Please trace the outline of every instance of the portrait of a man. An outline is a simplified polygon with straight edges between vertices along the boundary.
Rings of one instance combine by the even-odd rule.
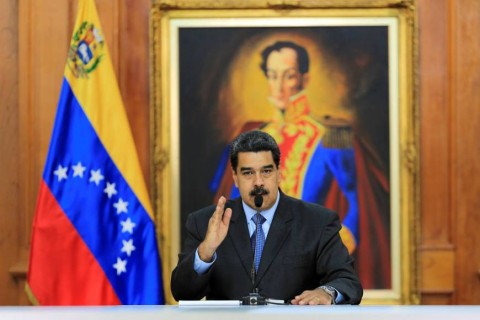
[[[365,289],[388,289],[392,287],[390,234],[389,173],[388,37],[386,27],[310,27],[285,29],[279,28],[185,28],[179,32],[180,76],[181,202],[182,222],[191,209],[214,202],[221,196],[232,198],[240,195],[232,180],[231,169],[228,164],[228,147],[231,138],[241,132],[257,129],[268,133],[275,138],[280,148],[282,173],[280,187],[286,194],[323,205],[336,211],[342,220],[341,238],[355,259],[357,271]],[[199,183],[191,184],[192,174]],[[189,165],[195,158],[195,168]]]

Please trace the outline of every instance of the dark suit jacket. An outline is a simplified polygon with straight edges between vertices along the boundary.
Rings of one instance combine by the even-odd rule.
[[[198,275],[193,268],[196,249],[205,236],[209,220],[215,209],[215,204],[189,215],[186,223],[187,235],[184,252],[180,252],[178,266],[172,271],[171,288],[175,300],[194,300],[204,298],[218,300],[237,300],[251,292],[253,287],[258,288],[260,293],[268,298],[289,300],[306,290],[311,290],[323,285],[330,285],[342,293],[346,304],[359,304],[364,291],[353,269],[353,260],[341,240],[338,233],[341,227],[338,216],[333,212],[321,206],[289,197],[281,192],[280,200],[267,236],[254,286],[252,282],[251,273],[253,258],[246,218],[240,198],[226,202],[228,207],[232,208],[233,212],[227,236],[216,252],[218,258],[206,274]]]

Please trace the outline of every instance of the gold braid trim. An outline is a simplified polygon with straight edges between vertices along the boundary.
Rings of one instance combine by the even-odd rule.
[[[342,118],[335,118],[329,115],[325,115],[319,122],[325,127],[325,131],[324,135],[322,139],[322,145],[327,148],[351,148],[353,144],[353,132],[350,121],[346,119]]]
[[[24,288],[27,295],[27,296],[32,304],[36,306],[40,305],[38,301],[32,291],[28,283],[28,282],[25,284],[25,288]]]
[[[343,243],[347,247],[349,254],[352,254],[355,250],[357,245],[356,240],[353,234],[350,230],[349,228],[342,224],[342,227],[339,233]]]
[[[301,120],[295,123],[290,123],[280,126],[276,122],[266,126],[263,130],[273,136],[280,146],[282,155],[282,161],[281,165],[282,171],[281,187],[283,192],[294,197],[300,197],[303,183],[303,179],[306,169],[311,157],[317,146],[321,137],[322,131],[322,127],[318,125],[315,121],[308,116],[304,116]],[[287,150],[282,149],[282,144],[285,140],[296,136],[291,148]]]

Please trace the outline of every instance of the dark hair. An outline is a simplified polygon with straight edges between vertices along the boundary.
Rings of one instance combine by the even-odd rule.
[[[242,133],[238,136],[235,139],[231,144],[230,151],[230,160],[232,168],[235,173],[238,163],[238,154],[241,152],[252,152],[271,151],[274,162],[277,168],[279,167],[280,163],[280,150],[276,142],[272,136],[262,131],[258,130],[255,130]]]
[[[297,57],[297,63],[299,68],[299,72],[302,74],[307,73],[309,69],[309,59],[308,54],[305,48],[296,44],[296,43],[289,41],[277,41],[272,45],[267,47],[263,50],[261,54],[262,58],[262,61],[260,66],[266,76],[267,74],[267,68],[266,63],[269,55],[274,51],[279,51],[284,48],[290,48],[296,51]]]

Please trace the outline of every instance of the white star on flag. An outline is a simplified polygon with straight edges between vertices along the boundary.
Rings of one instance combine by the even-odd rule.
[[[117,275],[119,275],[123,272],[126,272],[126,268],[127,260],[123,260],[118,257],[117,256],[117,260],[115,264],[113,264],[113,269],[114,267],[117,271]]]
[[[92,170],[90,171],[91,175],[89,181],[89,182],[93,182],[98,186],[100,182],[100,181],[104,179],[104,177],[101,173],[100,169],[96,170]]]
[[[87,167],[82,166],[81,162],[78,162],[76,165],[72,166],[73,171],[74,169],[73,177],[77,177],[78,176],[82,178],[83,178],[83,174],[86,168]]]
[[[123,221],[120,222],[122,226],[122,233],[127,232],[133,234],[133,228],[134,228],[136,224],[132,222],[130,218],[127,218],[127,220]]]
[[[130,253],[136,249],[134,245],[133,244],[133,239],[127,240],[129,241],[122,240],[123,244],[121,251],[126,253],[129,256],[132,254]]]
[[[118,193],[117,192],[115,188],[116,184],[115,183],[111,183],[107,182],[106,185],[107,185],[105,189],[104,188],[104,193],[107,193],[108,197],[109,198],[110,198],[114,195]]]
[[[120,197],[119,200],[115,203],[113,205],[117,210],[117,214],[121,214],[122,212],[127,213],[127,210],[128,202],[123,201],[122,197],[121,199]],[[109,197],[110,199],[110,194]],[[106,190],[105,192],[107,192]],[[116,191],[115,192],[116,194]]]
[[[57,170],[54,171],[54,175],[56,175],[58,179],[59,183],[62,179],[67,179],[67,173],[68,167],[63,167],[60,165],[59,164]]]

